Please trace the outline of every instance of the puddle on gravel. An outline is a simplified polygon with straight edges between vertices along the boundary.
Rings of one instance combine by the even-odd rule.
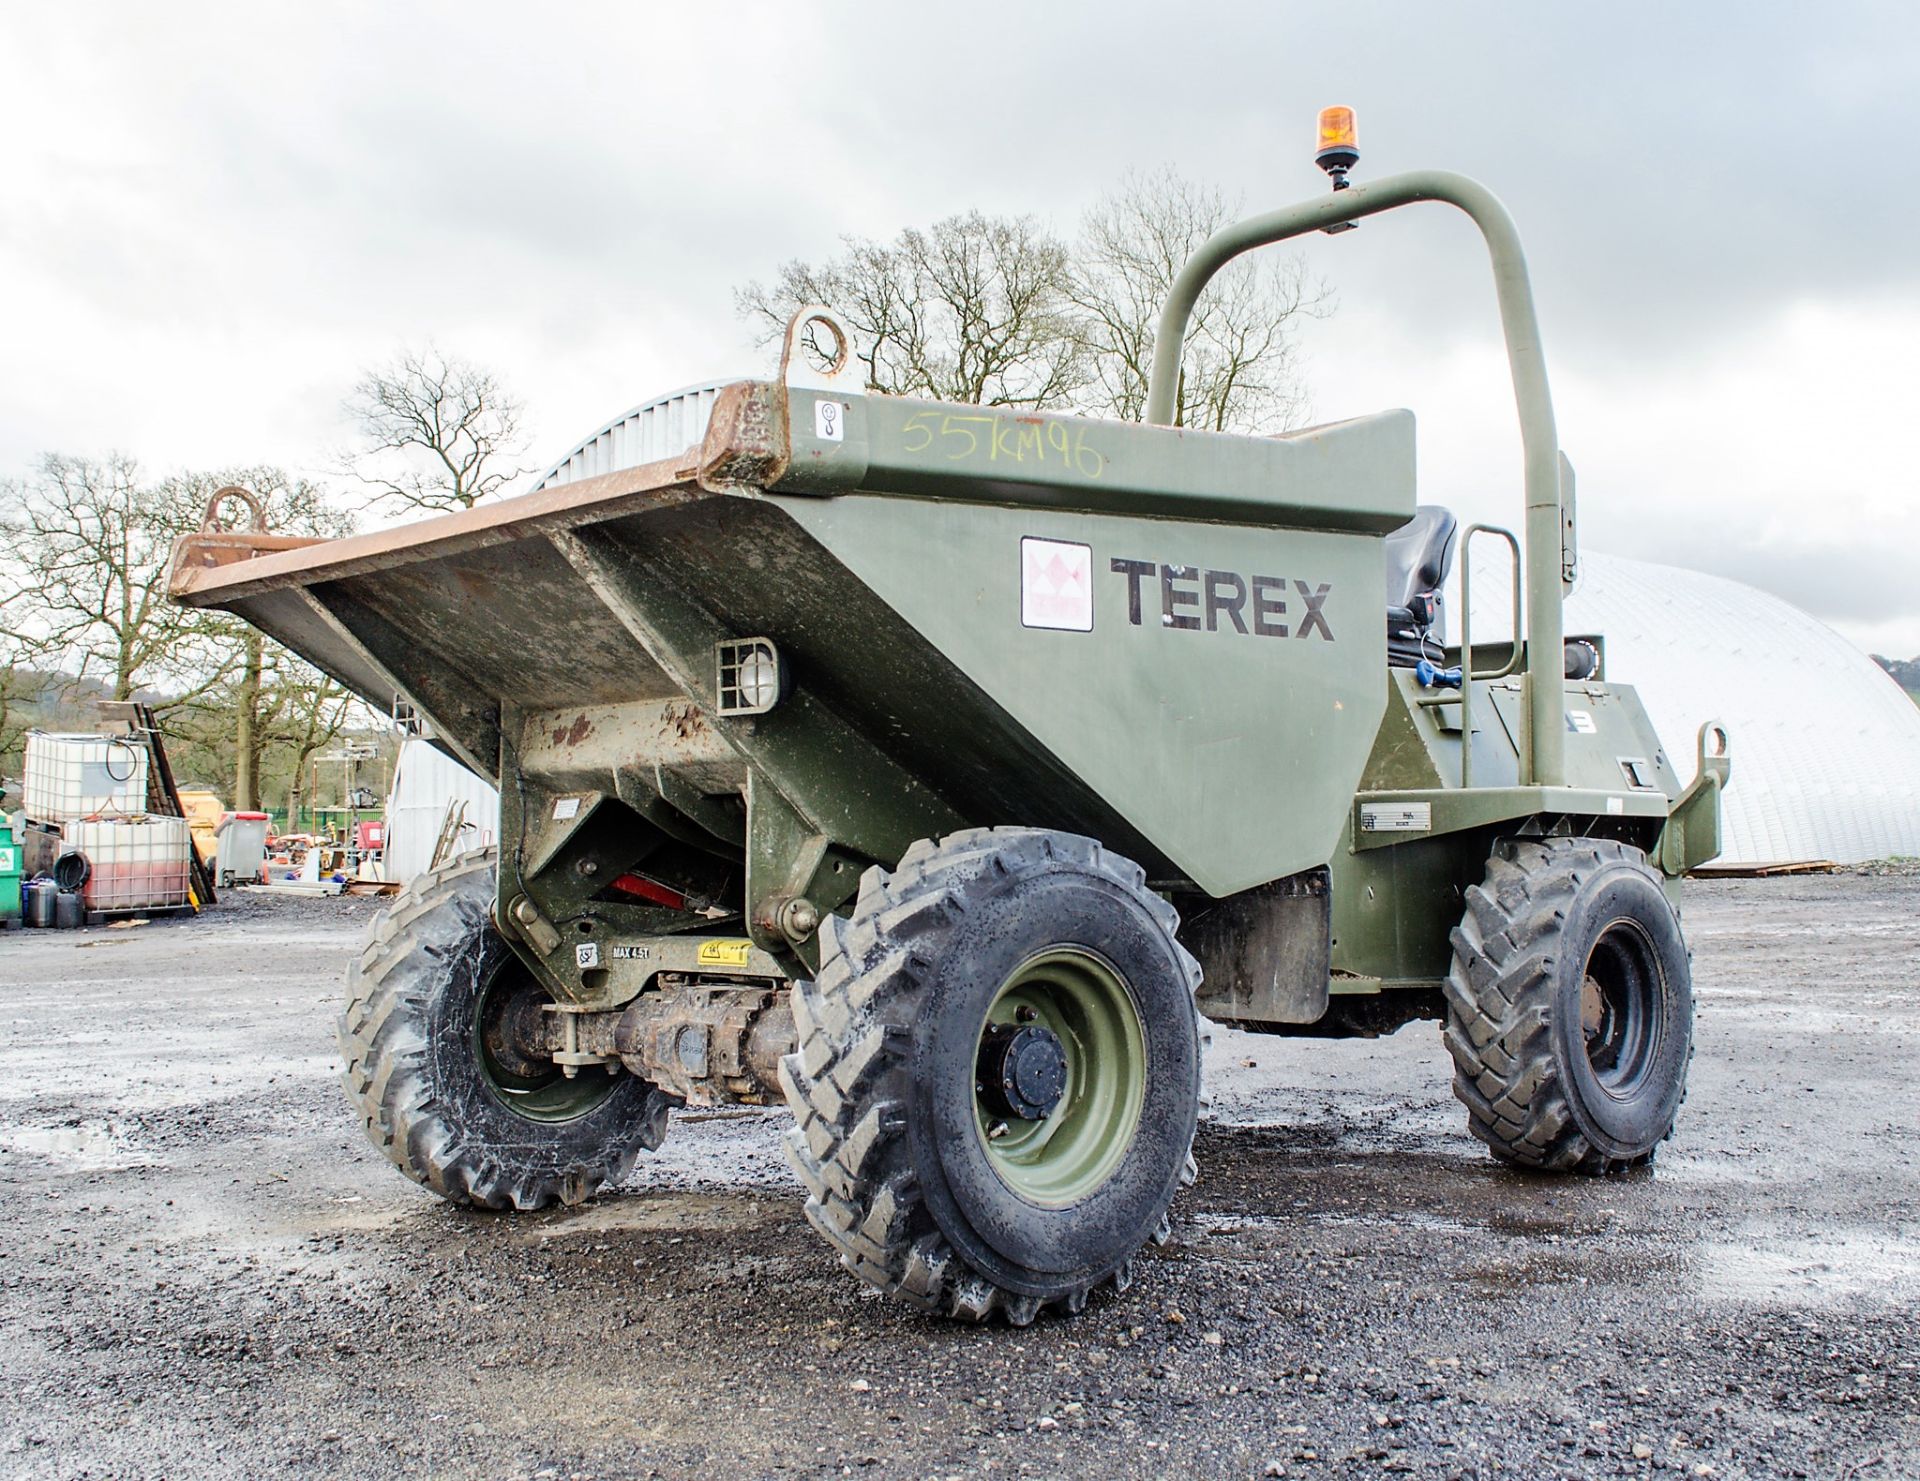
[[[1254,1234],[1304,1242],[1305,1231],[1311,1228],[1356,1228],[1368,1230],[1409,1230],[1453,1236],[1470,1236],[1488,1233],[1488,1227],[1417,1210],[1402,1210],[1361,1213],[1347,1213],[1302,1206],[1293,1215],[1252,1212],[1197,1211],[1191,1219],[1195,1234],[1205,1238],[1225,1238]]]
[[[1911,919],[1903,916],[1883,919],[1849,919],[1840,927],[1827,919],[1770,921],[1752,919],[1744,915],[1737,921],[1724,924],[1699,922],[1690,925],[1687,934],[1694,939],[1726,939],[1738,942],[1749,942],[1760,939],[1808,939],[1817,940],[1905,934],[1913,930]]]
[[[1703,1295],[1710,1300],[1778,1306],[1842,1306],[1904,1304],[1920,1299],[1920,1242],[1867,1228],[1814,1236],[1780,1238],[1760,1233],[1743,1240],[1708,1243],[1699,1252]]]
[[[1726,1015],[1743,1017],[1763,1032],[1788,1033],[1807,1040],[1868,1034],[1889,1038],[1920,1038],[1920,1024],[1888,1016],[1895,1010],[1855,1001],[1842,1005],[1818,1005],[1764,1002],[1728,1008]]]
[[[189,1041],[180,1036],[152,1036],[142,1039],[123,1033],[103,1043],[70,1038],[44,1048],[15,1051],[16,1072],[0,1084],[0,1108],[45,1097],[49,1085],[58,1085],[64,1099],[110,1105],[116,1112],[139,1113],[210,1103],[262,1091],[280,1084],[331,1080],[339,1073],[337,1054],[273,1055],[248,1042],[246,1028]],[[0,1145],[9,1133],[0,1130]]]
[[[1704,1186],[1757,1185],[1795,1181],[1805,1176],[1798,1167],[1780,1167],[1758,1151],[1740,1153],[1708,1149],[1671,1150],[1663,1149],[1652,1173],[1659,1183]]]
[[[518,1233],[525,1243],[535,1244],[600,1232],[681,1234],[743,1229],[781,1216],[772,1199],[723,1194],[658,1192],[649,1194],[617,1196],[573,1210],[540,1217]],[[797,1204],[799,1195],[788,1202]]]
[[[159,1158],[134,1146],[130,1134],[111,1121],[83,1121],[75,1124],[51,1127],[18,1126],[0,1129],[0,1149],[16,1154],[50,1161],[76,1172],[114,1171],[157,1164]]]

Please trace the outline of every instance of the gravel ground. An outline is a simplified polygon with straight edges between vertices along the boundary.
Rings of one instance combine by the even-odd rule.
[[[1701,1006],[1691,1099],[1657,1169],[1604,1181],[1549,1180],[1500,1169],[1466,1135],[1431,1024],[1370,1044],[1216,1035],[1200,1182],[1176,1207],[1176,1237],[1129,1292],[1021,1331],[933,1324],[862,1292],[803,1223],[772,1113],[688,1114],[622,1191],[575,1210],[507,1218],[451,1210],[400,1178],[362,1139],[336,1085],[331,1023],[343,967],[375,903],[241,896],[196,922],[1,937],[0,1475],[701,1476],[1639,1476],[1894,1478],[1920,1474],[1920,1090],[1920,877],[1897,873],[1698,884],[1687,901]]]

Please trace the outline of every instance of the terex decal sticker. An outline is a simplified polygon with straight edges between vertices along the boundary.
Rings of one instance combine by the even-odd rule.
[[[1260,637],[1336,640],[1324,610],[1332,585],[1263,574],[1246,574],[1116,556],[1108,569],[1125,580],[1127,621],[1133,626],[1148,625],[1157,614],[1158,625],[1168,630],[1221,631]],[[1157,597],[1158,612],[1151,611]]]

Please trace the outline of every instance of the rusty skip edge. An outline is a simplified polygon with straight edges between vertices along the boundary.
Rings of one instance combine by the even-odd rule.
[[[331,540],[249,533],[196,533],[176,541],[169,578],[169,596],[189,607],[225,607],[268,591],[312,585],[531,538],[718,493],[768,487],[783,477],[790,457],[785,387],[765,382],[739,382],[720,390],[704,442],[677,456],[505,500],[388,529]]]

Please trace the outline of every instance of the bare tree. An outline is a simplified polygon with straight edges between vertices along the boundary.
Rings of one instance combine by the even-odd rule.
[[[1085,380],[1080,346],[1071,326],[1067,250],[1030,218],[990,218],[974,212],[940,221],[927,230],[905,229],[890,245],[845,237],[840,255],[821,265],[787,262],[772,285],[750,284],[735,295],[739,311],[760,326],[763,342],[777,339],[794,311],[808,304],[825,304],[844,316],[854,332],[872,392],[999,406],[1041,408],[1066,405]]]
[[[0,591],[0,767],[20,754],[26,732],[35,721],[33,707],[44,699],[50,680],[41,667],[45,659],[35,638],[20,629],[25,619],[27,588],[18,585]],[[0,517],[0,536],[12,536],[6,520]]]
[[[292,753],[286,800],[288,827],[294,828],[300,812],[311,758],[336,740],[363,708],[348,692],[327,680],[316,670],[308,669],[309,682],[295,689],[282,684],[281,691],[290,695],[290,701],[278,715],[277,739]]]
[[[234,693],[234,807],[253,810],[263,806],[267,754],[276,748],[292,751],[290,793],[297,793],[308,758],[339,735],[357,706],[349,692],[278,644],[255,634],[250,638]]]
[[[56,667],[76,678],[99,680],[113,700],[131,699],[142,690],[164,690],[167,706],[194,701],[220,683],[233,661],[220,642],[226,631],[222,618],[174,606],[165,597],[165,577],[174,540],[199,526],[204,506],[179,482],[144,483],[133,460],[116,453],[101,461],[48,454],[31,477],[0,486],[24,592],[20,631]]]
[[[235,617],[177,607],[164,594],[174,541],[200,527],[211,494],[227,485],[246,487],[262,500],[269,529],[323,537],[349,533],[351,522],[318,486],[267,467],[144,480],[133,460],[117,454],[100,461],[51,455],[31,478],[0,487],[0,529],[17,555],[14,579],[0,594],[6,629],[0,643],[0,753],[19,726],[26,702],[41,704],[50,686],[122,700],[140,697],[154,704],[168,738],[196,746],[214,775],[231,761],[236,806],[258,806],[264,756],[272,748],[292,748],[304,760],[336,735],[349,716],[349,696],[319,673]]]
[[[264,757],[271,746],[298,746],[320,715],[332,715],[331,727],[314,748],[331,740],[346,719],[347,693],[253,627],[237,622],[222,623],[222,635],[232,646],[233,656],[223,667],[224,681],[198,698],[193,707],[205,714],[208,729],[224,730],[232,739],[234,807],[249,810],[261,807]],[[166,484],[184,503],[204,509],[216,491],[235,485],[250,491],[262,504],[266,527],[277,533],[332,538],[351,533],[353,519],[333,505],[325,489],[306,480],[290,478],[282,469],[263,466],[177,476]]]
[[[34,642],[22,629],[29,588],[13,577],[10,565],[0,565],[0,766],[19,751],[27,725],[26,704],[37,696]],[[16,550],[24,535],[24,526],[15,509],[0,505],[0,547]]]
[[[1135,421],[1143,415],[1157,315],[1183,261],[1234,212],[1221,194],[1168,171],[1130,178],[1088,214],[1072,250],[1031,218],[991,218],[976,212],[943,220],[927,231],[905,230],[890,245],[846,237],[841,254],[819,265],[789,261],[771,286],[751,283],[736,295],[737,308],[772,342],[799,307],[820,302],[845,318],[858,343],[869,391],[945,400],[1085,412]],[[1272,432],[1298,423],[1307,405],[1296,362],[1295,333],[1301,319],[1328,312],[1328,296],[1297,259],[1262,257],[1237,263],[1217,277],[1200,299],[1183,350],[1177,407],[1179,424],[1250,433]]]
[[[429,512],[458,511],[500,493],[530,470],[518,464],[528,445],[523,429],[524,405],[508,393],[490,371],[429,344],[424,350],[403,349],[388,364],[368,370],[343,405],[360,433],[360,446],[347,460],[347,472],[374,490],[374,502]]]
[[[1129,177],[1086,215],[1069,288],[1093,380],[1081,403],[1096,414],[1137,421],[1144,414],[1157,319],[1181,266],[1212,233],[1238,216],[1237,207],[1214,188],[1195,184],[1170,169]],[[1254,254],[1232,264],[1214,278],[1196,304],[1182,348],[1175,425],[1260,434],[1298,425],[1309,403],[1297,370],[1295,334],[1300,320],[1331,311],[1326,288],[1309,276],[1301,257]]]

